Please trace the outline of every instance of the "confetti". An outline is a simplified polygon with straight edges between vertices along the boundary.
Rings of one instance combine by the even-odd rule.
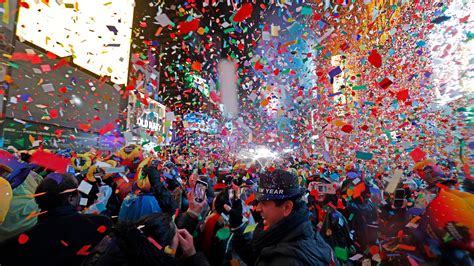
[[[236,22],[241,22],[248,18],[252,15],[253,8],[252,4],[248,3],[244,3],[241,8],[237,11],[233,17],[233,21]]]

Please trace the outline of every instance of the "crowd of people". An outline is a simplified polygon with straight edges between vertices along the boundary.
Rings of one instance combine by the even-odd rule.
[[[70,160],[70,166],[64,171],[50,169],[31,159],[35,151],[0,151],[0,265],[283,265],[368,265],[380,263],[384,265],[472,265],[474,248],[473,185],[456,163],[448,159],[442,160],[424,159],[411,166],[368,168],[364,160],[355,160],[342,165],[330,164],[318,159],[318,155],[302,160],[296,152],[266,162],[242,160],[230,155],[215,156],[211,154],[191,155],[188,151],[179,149],[163,151],[159,154],[145,154],[140,145],[128,144],[115,153],[94,151],[80,154],[70,150],[58,151],[54,153]]]

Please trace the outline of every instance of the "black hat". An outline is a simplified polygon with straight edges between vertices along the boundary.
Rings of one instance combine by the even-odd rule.
[[[298,180],[297,176],[289,172],[279,169],[276,170],[262,175],[261,174],[258,191],[256,194],[257,201],[279,200],[292,198],[304,195],[305,189],[299,186]]]

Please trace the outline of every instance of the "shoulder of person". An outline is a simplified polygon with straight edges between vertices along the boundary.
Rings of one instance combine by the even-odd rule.
[[[87,218],[93,222],[97,224],[99,224],[107,226],[112,226],[112,220],[108,217],[104,215],[98,214],[82,214],[83,216]]]
[[[127,260],[125,254],[124,248],[119,242],[121,241],[114,235],[107,235],[97,244],[89,255],[85,259],[82,264],[82,266],[88,266],[113,265],[127,265]]]
[[[206,266],[210,265],[207,259],[203,253],[199,252],[198,251],[195,255],[185,258],[181,258],[178,265],[187,266]]]
[[[285,256],[281,255],[274,256],[270,259],[266,260],[261,260],[259,259],[256,264],[258,266],[270,266],[274,265],[283,266],[303,266],[307,265],[303,261],[298,259],[299,258]]]

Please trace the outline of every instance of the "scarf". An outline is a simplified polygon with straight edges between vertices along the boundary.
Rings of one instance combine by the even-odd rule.
[[[252,244],[252,248],[255,254],[260,254],[260,251],[264,248],[279,242],[290,234],[303,223],[308,220],[307,210],[306,208],[302,208],[289,216],[285,218],[275,225],[270,227],[268,230],[264,231],[263,228],[263,223],[259,223],[256,228],[254,234]]]

